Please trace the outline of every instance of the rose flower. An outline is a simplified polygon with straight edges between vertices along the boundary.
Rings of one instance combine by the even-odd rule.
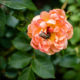
[[[27,33],[30,38],[32,39],[31,42],[31,46],[35,49],[41,50],[40,51],[45,53],[49,55],[51,55],[64,49],[67,48],[68,40],[72,37],[73,33],[73,28],[71,24],[67,21],[66,16],[64,10],[60,9],[52,9],[54,10],[50,10],[49,12],[44,11],[40,13],[40,15],[35,16],[32,21],[31,24],[28,25],[28,33]]]

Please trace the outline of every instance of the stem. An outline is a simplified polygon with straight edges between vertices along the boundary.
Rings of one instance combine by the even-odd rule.
[[[64,4],[62,5],[61,9],[65,9],[68,3],[68,0],[65,0]]]

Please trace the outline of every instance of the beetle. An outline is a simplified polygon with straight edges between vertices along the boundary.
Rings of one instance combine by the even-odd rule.
[[[42,32],[38,35],[41,37],[45,39],[51,38],[50,37],[50,33],[45,34],[47,33],[43,32]]]

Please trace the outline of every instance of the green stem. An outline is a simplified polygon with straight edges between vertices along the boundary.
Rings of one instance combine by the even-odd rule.
[[[62,5],[61,9],[65,9],[68,3],[68,0],[65,0],[64,4]]]

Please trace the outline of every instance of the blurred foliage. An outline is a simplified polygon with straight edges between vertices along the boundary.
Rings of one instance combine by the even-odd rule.
[[[37,50],[34,50],[30,45],[30,38],[26,35],[27,29],[28,24],[29,24],[34,16],[40,14],[41,11],[48,11],[51,9],[57,8],[61,8],[62,6],[65,2],[65,0],[0,0],[0,80],[80,80],[80,0],[66,0],[68,1],[67,5],[65,9],[67,17],[68,17],[68,21],[72,24],[74,29],[74,33],[73,38],[69,40],[69,43],[67,49],[63,50],[62,51],[51,56],[49,56]]]

